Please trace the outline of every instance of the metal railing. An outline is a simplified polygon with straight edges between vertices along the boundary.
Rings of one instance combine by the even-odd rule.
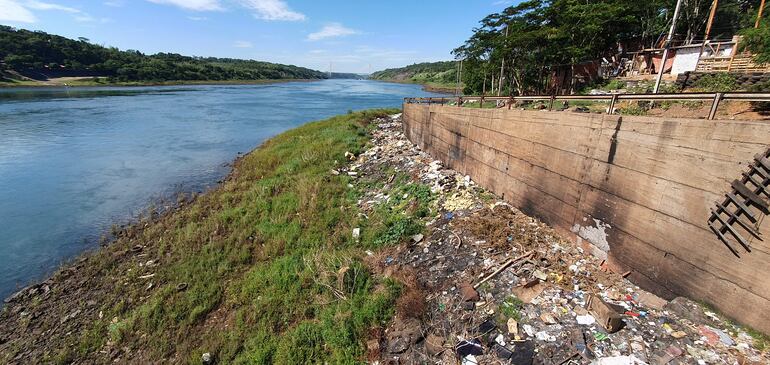
[[[610,102],[606,112],[612,115],[615,111],[615,105],[620,101],[711,101],[711,107],[709,112],[708,119],[713,121],[721,101],[737,101],[770,102],[770,93],[754,93],[742,92],[740,93],[688,93],[666,94],[620,94],[616,93],[596,95],[561,95],[539,96],[469,96],[447,97],[410,97],[403,99],[406,104],[439,104],[443,105],[455,102],[457,106],[462,107],[464,102],[479,101],[479,107],[483,107],[485,101],[497,102],[499,108],[502,101],[502,106],[510,109],[516,101],[548,101],[547,110],[553,110],[554,101],[587,100],[594,100]]]

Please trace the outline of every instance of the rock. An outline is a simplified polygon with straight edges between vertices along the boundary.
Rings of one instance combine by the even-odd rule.
[[[412,239],[415,243],[419,243],[423,240],[424,236],[423,234],[417,234],[413,236],[412,235]]]
[[[687,335],[687,333],[683,331],[676,331],[671,333],[671,336],[676,339],[680,339],[686,337]]]
[[[405,352],[409,348],[409,344],[408,340],[402,337],[397,337],[388,343],[388,351],[392,354],[397,354]]]
[[[352,231],[352,236],[354,239],[358,239],[360,236],[360,228],[354,228]]]
[[[377,339],[371,339],[367,341],[367,349],[369,354],[374,357],[378,357],[380,352],[380,347],[379,340]]]
[[[458,285],[462,300],[466,302],[476,302],[480,301],[480,297],[478,293],[471,284],[466,282],[463,282]]]
[[[71,319],[72,319],[76,317],[80,314],[81,310],[79,309],[77,309],[61,319],[60,322],[62,324],[66,322]]]
[[[653,294],[643,290],[637,290],[637,296],[636,300],[641,304],[649,308],[658,310],[662,310],[668,302],[668,301],[657,296]]]
[[[550,313],[543,313],[540,315],[540,319],[546,324],[556,324],[557,322],[556,318]]]
[[[686,319],[694,323],[703,323],[708,322],[708,319],[701,308],[687,299],[682,297],[678,297],[668,302],[663,308],[675,314],[681,318]]]
[[[434,334],[431,334],[426,337],[425,344],[426,350],[429,355],[437,355],[444,351],[443,344],[444,346],[444,338]]]
[[[387,348],[390,353],[397,354],[406,351],[410,346],[415,344],[422,339],[422,329],[419,320],[413,318],[403,319],[398,318],[393,326],[393,330],[387,336]]]
[[[608,357],[602,358],[597,360],[596,364],[599,365],[646,365],[646,363],[636,357],[632,355],[630,356],[618,356]]]
[[[516,335],[518,334],[518,322],[513,318],[509,318],[507,322],[507,326],[509,334]]]
[[[202,364],[205,365],[209,365],[213,364],[213,358],[211,354],[207,352],[202,355]]]

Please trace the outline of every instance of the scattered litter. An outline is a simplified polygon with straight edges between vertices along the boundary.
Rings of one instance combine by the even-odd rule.
[[[336,166],[341,176],[356,171],[358,178],[349,181],[364,193],[357,205],[363,216],[394,201],[407,204],[416,197],[416,192],[395,189],[402,184],[421,184],[429,188],[432,201],[421,222],[425,230],[409,237],[398,246],[374,252],[371,257],[386,257],[377,262],[381,271],[391,273],[408,273],[417,279],[409,290],[419,290],[426,302],[411,306],[424,309],[423,321],[418,324],[420,333],[431,334],[424,341],[414,342],[391,336],[398,319],[385,330],[383,347],[399,350],[379,359],[379,363],[499,363],[521,365],[545,364],[666,365],[689,363],[719,364],[770,363],[769,353],[761,353],[751,346],[753,340],[742,331],[728,327],[726,322],[689,299],[678,298],[668,301],[641,289],[629,281],[631,272],[614,273],[606,262],[589,254],[551,228],[484,190],[467,176],[454,171],[407,140],[398,116],[376,119],[370,147],[345,166]],[[587,237],[609,227],[588,217],[577,231]]]

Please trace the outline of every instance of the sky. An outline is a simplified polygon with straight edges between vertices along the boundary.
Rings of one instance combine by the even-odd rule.
[[[324,71],[342,72],[364,73],[421,62],[452,60],[451,50],[465,42],[481,19],[510,5],[512,1],[488,0],[206,0],[0,0],[0,24],[31,30],[39,30],[71,38],[84,37],[97,44],[140,51],[144,53],[171,52],[185,55],[242,58],[296,65]]]

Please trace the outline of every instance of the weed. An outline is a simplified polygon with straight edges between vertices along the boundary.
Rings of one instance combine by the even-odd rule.
[[[524,303],[518,298],[514,296],[508,296],[503,302],[500,306],[500,313],[504,316],[507,321],[508,318],[512,318],[517,321],[521,321],[521,311]]]

